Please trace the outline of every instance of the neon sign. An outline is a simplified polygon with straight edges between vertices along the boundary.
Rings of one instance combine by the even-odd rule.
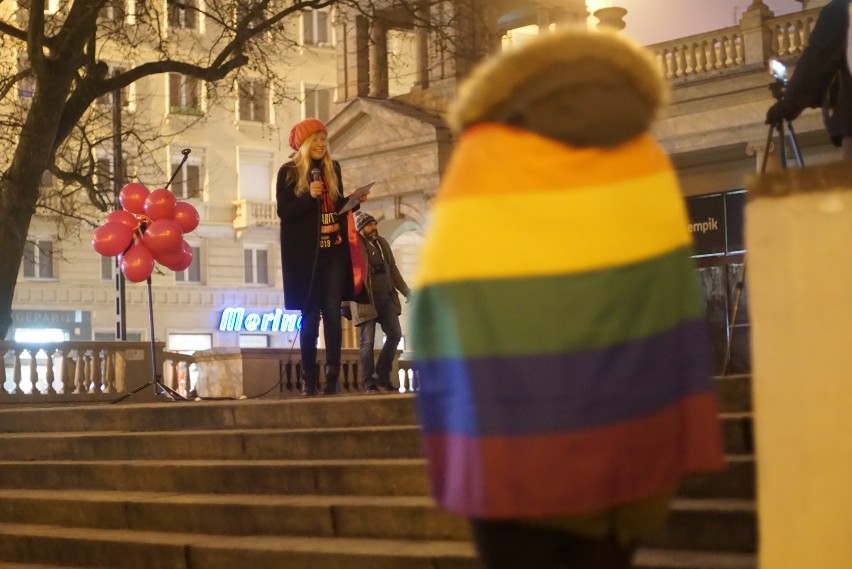
[[[228,307],[223,310],[220,320],[219,330],[226,332],[238,332],[242,331],[255,332],[293,332],[301,329],[302,318],[300,314],[292,313],[286,313],[278,308],[271,312],[259,313],[247,313],[244,307]]]

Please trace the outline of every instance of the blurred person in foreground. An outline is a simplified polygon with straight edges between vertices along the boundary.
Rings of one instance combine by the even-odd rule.
[[[842,147],[843,159],[852,159],[852,77],[847,59],[847,42],[850,14],[850,0],[832,0],[821,9],[808,40],[808,44],[795,66],[782,98],[769,108],[766,118],[766,124],[777,125],[786,120],[791,121],[797,118],[805,108],[823,107],[825,126],[834,145]]]
[[[432,492],[440,507],[469,518],[478,552],[487,568],[630,568],[638,537],[662,524],[679,480],[689,473],[721,470],[723,459],[709,348],[683,202],[669,158],[647,132],[668,94],[653,59],[643,49],[614,34],[579,30],[550,33],[480,65],[462,87],[448,119],[459,138],[433,208],[412,297],[412,342],[421,384],[417,399]]]
[[[355,216],[356,224],[367,259],[367,275],[365,281],[365,289],[368,297],[365,302],[350,302],[353,325],[359,328],[359,340],[360,370],[364,387],[366,392],[393,391],[397,390],[390,377],[397,348],[401,340],[402,332],[399,317],[401,313],[401,304],[398,291],[407,299],[410,292],[398,268],[390,245],[378,232],[378,225],[374,217],[366,213],[360,212]],[[378,358],[374,354],[376,325],[381,326],[385,339]]]

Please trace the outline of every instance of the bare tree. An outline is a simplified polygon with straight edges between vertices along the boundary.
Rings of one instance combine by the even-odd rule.
[[[0,338],[4,338],[11,324],[11,304],[32,218],[37,212],[57,214],[59,219],[74,220],[63,229],[68,232],[114,207],[113,175],[126,180],[127,172],[113,172],[98,163],[96,150],[109,144],[111,113],[110,97],[151,76],[169,74],[207,86],[208,98],[232,96],[241,74],[263,76],[274,85],[270,91],[284,98],[288,93],[277,58],[282,51],[297,46],[298,38],[288,37],[288,21],[305,11],[337,7],[340,14],[375,19],[380,14],[406,15],[407,20],[447,38],[440,49],[453,49],[451,17],[445,5],[462,3],[433,0],[204,0],[19,0],[13,9],[8,1],[0,0],[0,51],[13,55],[0,62],[0,285]],[[155,153],[168,143],[152,116],[134,117],[126,113],[121,138],[131,148],[138,167],[156,167]],[[202,17],[206,25],[204,34],[183,33]],[[201,117],[188,117],[186,128]],[[431,18],[440,17],[439,25],[432,26]]]

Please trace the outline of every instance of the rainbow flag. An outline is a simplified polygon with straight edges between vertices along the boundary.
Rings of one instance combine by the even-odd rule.
[[[459,140],[435,203],[416,279],[411,315],[412,341],[421,382],[417,400],[432,491],[440,507],[471,517],[514,518],[591,512],[669,491],[687,473],[722,467],[721,441],[704,318],[691,256],[692,244],[680,192],[668,157],[647,134],[613,149],[577,149],[510,126],[485,124],[466,130]]]

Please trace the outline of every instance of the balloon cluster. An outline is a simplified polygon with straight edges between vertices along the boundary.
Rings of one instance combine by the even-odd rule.
[[[132,282],[143,282],[151,276],[156,262],[174,271],[182,271],[188,268],[192,260],[192,249],[182,236],[194,230],[199,225],[199,214],[192,204],[177,201],[172,192],[162,188],[150,191],[141,183],[129,183],[122,188],[119,194],[119,201],[123,209],[110,213],[103,224],[95,230],[92,241],[95,251],[104,256],[112,257],[118,255],[121,270],[125,278]]]

